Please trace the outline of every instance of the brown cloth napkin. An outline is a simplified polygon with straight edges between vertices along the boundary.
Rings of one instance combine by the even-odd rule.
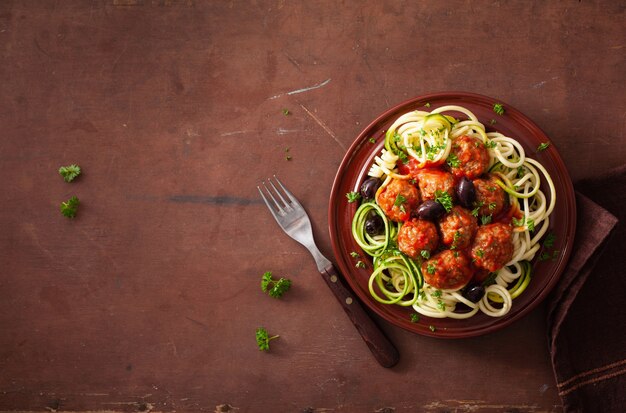
[[[626,164],[598,177],[576,183],[577,215],[577,229],[571,257],[567,267],[552,294],[548,306],[548,341],[559,394],[566,412],[626,412]]]

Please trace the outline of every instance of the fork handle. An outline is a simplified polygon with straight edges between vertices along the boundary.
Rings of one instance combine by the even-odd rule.
[[[388,339],[380,328],[365,310],[358,299],[344,284],[341,276],[332,264],[320,273],[348,316],[378,362],[384,367],[389,368],[394,366],[399,360],[399,354],[392,342]]]

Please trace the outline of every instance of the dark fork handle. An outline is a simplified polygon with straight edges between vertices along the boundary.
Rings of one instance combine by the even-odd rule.
[[[333,265],[321,272],[324,279],[365,342],[376,359],[383,367],[389,368],[394,366],[399,360],[399,353],[395,347],[365,310],[358,299],[344,284],[341,277]]]

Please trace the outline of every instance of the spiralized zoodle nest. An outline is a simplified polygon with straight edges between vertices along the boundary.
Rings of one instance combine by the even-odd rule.
[[[490,276],[483,285],[485,293],[478,302],[473,302],[464,295],[463,287],[456,290],[442,290],[425,283],[421,268],[421,259],[408,257],[397,248],[397,236],[402,224],[389,221],[381,207],[372,200],[361,204],[353,217],[352,228],[353,237],[366,254],[372,257],[373,269],[369,279],[369,290],[373,298],[382,303],[413,308],[416,312],[429,317],[462,319],[471,317],[480,312],[493,317],[501,317],[509,312],[516,297],[523,293],[531,280],[532,268],[530,262],[541,247],[540,241],[547,231],[556,200],[555,187],[549,174],[539,162],[526,156],[524,149],[519,142],[498,132],[486,132],[485,127],[472,112],[463,107],[450,105],[435,109],[431,112],[416,110],[400,116],[386,132],[384,149],[375,158],[368,175],[383,180],[376,193],[376,198],[393,179],[410,180],[413,176],[398,171],[398,160],[412,160],[420,168],[444,164],[450,155],[453,141],[464,135],[482,140],[489,154],[488,172],[508,196],[510,207],[519,211],[518,217],[512,217],[513,237],[513,258]],[[370,214],[378,214],[384,220],[384,229],[381,234],[371,236],[365,229],[365,223]],[[463,113],[467,119],[456,119],[450,113]],[[546,184],[549,196],[541,189],[542,183]]]

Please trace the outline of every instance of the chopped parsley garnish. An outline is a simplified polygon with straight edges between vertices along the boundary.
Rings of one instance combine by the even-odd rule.
[[[551,258],[551,254],[547,252],[543,251],[539,257],[540,262],[541,261],[545,261]]]
[[[80,203],[79,199],[75,196],[73,196],[73,197],[66,201],[61,203],[60,208],[61,213],[65,216],[69,218],[73,218],[76,216],[78,207]]]
[[[452,245],[451,245],[450,249],[453,250],[457,248],[457,241],[461,238],[461,234],[460,231],[456,230],[454,234],[453,239]]]
[[[366,267],[365,263],[359,260],[355,265],[356,268],[364,268]]]
[[[473,217],[478,217],[479,212],[480,208],[480,206],[478,206],[471,211],[471,215],[475,216]]]
[[[489,149],[490,148],[495,148],[497,146],[496,142],[495,142],[491,140],[486,140],[488,141],[484,143],[484,146]]]
[[[499,115],[503,115],[505,111],[503,105],[500,103],[495,103],[493,107],[493,111],[497,114]]]
[[[482,249],[477,249],[475,253],[475,255],[479,257],[479,258],[483,258],[484,254],[484,253]]]
[[[70,182],[74,180],[75,178],[81,174],[81,169],[78,165],[74,164],[66,166],[63,166],[59,168],[59,173],[63,178],[66,182]]]
[[[532,219],[527,219],[526,221],[526,225],[529,231],[532,232],[533,232],[535,228],[534,227],[534,220]]]
[[[268,271],[263,274],[261,283],[261,287],[262,291],[267,293],[270,296],[274,298],[281,298],[285,292],[289,290],[291,286],[291,280],[285,278],[281,278],[277,280],[272,277],[272,271]]]
[[[432,294],[431,292],[431,296],[436,298],[440,298],[442,295],[442,291],[440,290],[435,290]]]
[[[451,167],[459,167],[460,165],[460,161],[456,155],[454,154],[450,154],[447,158],[446,163]]]
[[[434,332],[436,331],[436,327],[432,325],[429,326],[430,331]]]
[[[427,272],[432,275],[433,274],[435,273],[435,266],[432,264],[428,264],[427,267]]]
[[[404,206],[405,201],[406,203],[406,199],[402,194],[398,194],[394,202],[394,206],[397,206],[403,213],[406,212]]]
[[[430,257],[430,252],[427,250],[421,250],[420,255],[425,259],[429,259]]]
[[[541,143],[537,148],[537,152],[542,151],[546,149],[550,146],[550,143],[548,142],[543,142],[545,143]]]
[[[518,179],[523,177],[525,173],[526,172],[524,167],[523,166],[519,166],[517,169],[517,173],[516,176]]]
[[[544,240],[543,245],[546,248],[552,248],[556,239],[556,236],[554,235],[555,234],[551,232],[547,234]]]
[[[278,335],[272,336],[270,337],[267,331],[264,327],[260,327],[256,329],[256,340],[260,351],[269,351],[270,347],[269,344],[270,341],[279,337]]]
[[[350,255],[354,258],[359,258],[360,256],[360,254],[355,251],[351,251],[353,252],[350,252]]]
[[[357,192],[353,192],[355,191],[347,193],[346,192],[346,196],[349,202],[351,203],[357,201],[359,198],[360,200],[360,194]]]
[[[482,216],[481,218],[481,222],[483,225],[487,225],[487,224],[491,223],[492,219],[492,215],[488,215],[486,216]]]
[[[497,207],[497,204],[494,202],[490,203],[488,206],[489,210],[493,210],[492,211]]]
[[[420,315],[416,313],[411,313],[409,317],[410,317],[410,321],[413,323],[415,323],[419,322],[420,318]]]
[[[431,106],[432,105],[428,102],[423,105],[427,108],[430,108]]]
[[[290,110],[285,108],[282,111],[283,115],[287,116],[288,115],[292,112],[288,111]]]
[[[437,307],[439,310],[444,311],[446,310],[446,306],[443,300],[438,300]]]
[[[445,191],[437,190],[435,192],[435,201],[439,202],[445,209],[449,213],[453,206],[452,199],[451,195]]]
[[[369,140],[370,143],[375,143],[376,141],[377,140],[373,137],[370,137]]]

